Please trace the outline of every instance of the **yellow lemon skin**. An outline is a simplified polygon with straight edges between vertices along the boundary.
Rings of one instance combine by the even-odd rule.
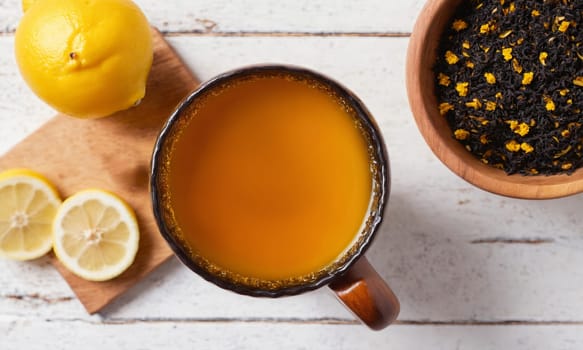
[[[33,170],[26,168],[11,168],[0,172],[0,181],[8,179],[19,176],[26,176],[34,178],[44,183],[49,190],[57,197],[59,197],[58,192],[55,186],[41,174]]]
[[[22,8],[23,12],[27,11],[30,6],[38,0],[22,0]]]
[[[36,0],[33,5],[23,5],[26,10],[17,29],[15,36],[15,55],[21,74],[34,93],[55,109],[65,114],[80,118],[100,118],[130,107],[139,102],[145,96],[146,82],[153,60],[153,47],[151,30],[146,18],[137,5],[128,0]]]

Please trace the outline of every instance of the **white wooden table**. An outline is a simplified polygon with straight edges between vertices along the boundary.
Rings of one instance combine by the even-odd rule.
[[[61,277],[45,259],[27,263],[0,261],[0,349],[259,349],[583,349],[583,195],[551,201],[514,200],[486,193],[469,185],[447,170],[431,153],[418,132],[408,107],[404,78],[406,48],[413,23],[423,4],[423,0],[349,0],[237,1],[143,0],[139,3],[153,24],[159,28],[197,76],[204,80],[226,70],[253,63],[276,62],[299,64],[328,74],[351,88],[363,99],[377,119],[386,138],[392,165],[393,184],[388,218],[368,256],[399,297],[403,308],[398,322],[382,332],[373,332],[358,324],[326,289],[279,300],[255,299],[226,292],[202,280],[173,259],[100,314],[89,317]],[[6,151],[54,114],[28,90],[19,76],[13,56],[14,31],[20,15],[19,0],[0,0],[0,154]]]

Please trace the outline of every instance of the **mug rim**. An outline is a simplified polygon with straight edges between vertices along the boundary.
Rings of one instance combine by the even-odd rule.
[[[350,90],[335,80],[322,74],[309,69],[297,66],[284,64],[262,64],[242,67],[224,72],[204,82],[179,103],[163,126],[156,140],[152,154],[150,170],[150,194],[155,220],[160,233],[170,247],[173,252],[185,266],[206,280],[220,287],[240,294],[259,297],[269,297],[273,298],[300,294],[320,288],[330,283],[348,271],[361,256],[368,250],[374,239],[386,213],[388,199],[390,192],[390,170],[388,154],[382,134],[372,115],[361,100]],[[236,283],[232,280],[213,274],[195,262],[169,228],[164,217],[159,182],[163,151],[173,127],[189,106],[193,104],[200,95],[230,80],[242,77],[265,74],[270,72],[279,73],[285,73],[298,76],[306,76],[326,85],[333,89],[355,112],[356,116],[370,136],[369,147],[373,147],[379,173],[378,190],[372,189],[371,194],[378,192],[378,205],[368,209],[364,219],[369,217],[373,219],[368,228],[362,233],[363,239],[355,251],[345,253],[350,254],[342,264],[336,268],[328,271],[320,277],[308,283],[286,286],[276,289],[267,289],[253,288],[247,285]]]

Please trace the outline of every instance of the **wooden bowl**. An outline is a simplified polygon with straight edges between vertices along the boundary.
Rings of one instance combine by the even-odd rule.
[[[406,83],[410,106],[419,129],[425,140],[433,152],[450,170],[470,183],[482,189],[493,193],[510,197],[528,199],[545,199],[562,197],[583,192],[583,169],[576,170],[572,175],[526,176],[517,174],[507,175],[504,171],[485,164],[464,148],[462,144],[452,137],[452,132],[445,118],[439,114],[437,100],[434,89],[434,74],[432,69],[435,62],[438,45],[441,35],[454,13],[456,8],[463,0],[429,0],[417,20],[411,37],[407,55]]]

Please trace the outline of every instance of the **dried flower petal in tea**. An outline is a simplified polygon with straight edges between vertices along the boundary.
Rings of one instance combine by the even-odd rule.
[[[440,42],[437,61],[434,67],[436,77],[435,84],[440,113],[446,118],[452,130],[452,136],[484,163],[502,169],[510,174],[519,173],[525,175],[571,173],[583,165],[583,0],[466,0],[461,3],[444,33]]]

